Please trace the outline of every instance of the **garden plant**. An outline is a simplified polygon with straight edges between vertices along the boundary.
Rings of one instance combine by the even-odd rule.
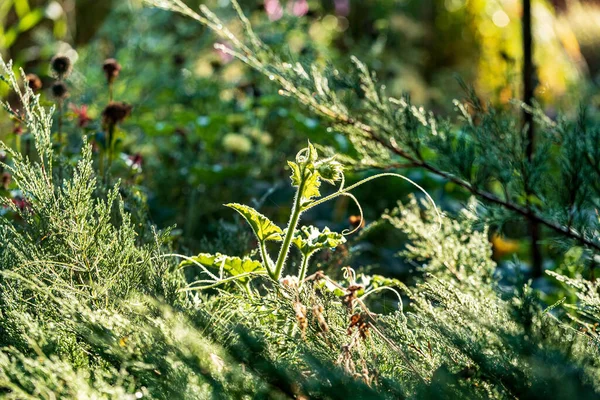
[[[326,29],[326,17],[307,28],[300,21],[318,1],[265,1],[259,13],[252,13],[254,2],[191,6],[183,0],[145,0],[132,12],[149,18],[132,26],[148,30],[148,36],[120,37],[121,17],[132,10],[117,5],[99,35],[122,41],[106,59],[98,57],[106,42],[89,43],[89,50],[57,52],[44,65],[51,73],[41,77],[0,58],[3,104],[0,151],[0,397],[10,399],[106,399],[291,398],[358,399],[523,398],[592,399],[600,397],[600,285],[595,275],[600,259],[600,106],[596,92],[579,86],[578,99],[551,111],[542,101],[489,102],[473,85],[456,78],[457,90],[444,106],[421,106],[407,93],[397,93],[369,67],[371,50],[357,45],[357,56],[319,54],[319,43],[305,43],[303,51],[292,51],[303,29]],[[350,2],[335,1],[335,27],[351,24]],[[145,52],[174,52],[172,60],[144,65]],[[13,45],[42,19],[23,29],[8,30]],[[163,32],[165,22],[177,24],[179,45]],[[14,2],[16,13],[38,15],[28,2]],[[201,55],[192,68],[184,49],[193,46]],[[211,71],[198,82],[192,75]],[[493,14],[497,26],[505,15]]]

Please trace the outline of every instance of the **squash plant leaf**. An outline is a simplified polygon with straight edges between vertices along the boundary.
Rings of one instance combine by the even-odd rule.
[[[292,186],[297,187],[299,187],[301,183],[302,178],[300,166],[296,163],[291,161],[288,161],[288,165],[289,165],[292,171],[292,175],[290,177],[292,184]]]
[[[294,187],[299,187],[302,183],[303,178],[304,182],[302,193],[300,195],[301,204],[304,206],[308,204],[313,198],[320,197],[320,193],[319,189],[321,184],[321,177],[318,171],[316,171],[312,162],[302,166],[294,162],[287,161],[292,171],[290,178]]]
[[[304,226],[300,229],[295,231],[292,243],[305,255],[309,255],[319,250],[326,248],[334,248],[346,242],[346,240],[342,234],[330,231],[327,227],[321,232],[317,227],[311,226]]]
[[[268,218],[251,207],[236,203],[229,203],[224,205],[231,208],[232,208],[242,215],[252,228],[259,241],[262,242],[269,240],[274,241],[282,241],[282,229],[271,221]]]
[[[252,272],[261,272],[266,271],[260,261],[254,260],[248,257],[243,258],[224,255],[219,253],[213,254],[205,253],[201,253],[191,259],[209,269],[215,270],[217,273],[222,267],[224,272],[231,276],[236,276]],[[182,266],[194,264],[193,261],[186,260],[180,264]],[[249,279],[248,277],[240,278],[240,282],[245,282]]]
[[[320,197],[320,193],[319,188],[321,184],[320,177],[319,173],[316,171],[312,171],[306,179],[302,193],[302,205],[305,205],[310,202],[313,198]]]

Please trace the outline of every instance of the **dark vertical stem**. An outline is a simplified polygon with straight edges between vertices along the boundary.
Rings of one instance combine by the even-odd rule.
[[[114,155],[114,142],[115,124],[111,123],[110,123],[108,127],[108,154],[107,173],[110,169],[113,161]]]
[[[58,146],[58,151],[59,161],[58,168],[59,176],[58,183],[59,181],[59,186],[62,185],[63,177],[63,167],[62,162],[63,162],[62,158],[63,154],[63,136],[62,132],[63,128],[63,112],[64,100],[60,99],[58,106],[59,106],[58,111],[58,132],[57,136]]]
[[[522,71],[523,89],[523,102],[531,107],[534,99],[534,80],[535,70],[533,62],[533,46],[532,29],[531,6],[531,0],[523,0],[522,26],[523,48],[523,67]],[[531,251],[532,273],[533,277],[540,277],[543,272],[541,248],[539,244],[540,238],[540,225],[533,219],[529,219],[529,229],[531,244]],[[526,130],[527,140],[526,154],[529,162],[533,161],[535,146],[535,136],[533,114],[527,110],[523,110],[523,114],[522,118],[524,129]],[[526,194],[529,200],[530,191],[528,189]],[[529,188],[529,183],[526,184]]]
[[[32,141],[31,137],[30,137],[26,139],[25,144],[25,157],[28,159],[32,158],[31,157],[31,141]]]

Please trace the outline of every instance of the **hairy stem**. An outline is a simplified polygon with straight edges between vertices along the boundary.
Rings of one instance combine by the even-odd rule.
[[[260,244],[260,252],[263,263],[268,273],[271,277],[275,279],[274,275],[274,271],[272,269],[272,261],[267,251],[265,241],[261,241]]]
[[[309,254],[303,254],[303,256],[300,271],[299,269],[298,282],[298,287],[300,288],[306,276],[309,260],[311,255]]]
[[[294,201],[292,213],[287,228],[286,234],[277,259],[275,269],[273,276],[273,279],[278,280],[280,279],[283,266],[289,250],[294,233],[298,224],[301,212],[302,212],[301,201],[302,194],[305,183],[305,179],[303,178],[298,188]]]

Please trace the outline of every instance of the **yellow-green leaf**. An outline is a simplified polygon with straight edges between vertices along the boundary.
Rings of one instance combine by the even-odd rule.
[[[235,210],[244,217],[244,218],[249,224],[260,242],[263,242],[268,240],[275,241],[282,241],[282,231],[280,227],[275,224],[265,216],[251,207],[236,203],[230,203],[224,205]]]
[[[266,271],[260,261],[254,260],[248,257],[243,258],[224,255],[219,253],[213,254],[205,253],[201,253],[194,257],[191,257],[193,261],[186,260],[179,265],[182,266],[193,265],[194,261],[204,266],[204,267],[218,271],[222,270],[231,276],[238,276],[246,273]],[[242,277],[239,281],[244,282],[248,280],[248,277]]]
[[[292,175],[290,177],[292,184],[294,187],[298,187],[300,185],[302,178],[299,165],[297,163],[290,161],[288,161],[288,165],[289,165],[292,171]]]
[[[302,191],[301,198],[302,202],[300,203],[304,206],[308,204],[312,199],[320,196],[319,188],[321,184],[319,172],[314,171],[314,172],[309,173],[305,180],[304,186]]]

